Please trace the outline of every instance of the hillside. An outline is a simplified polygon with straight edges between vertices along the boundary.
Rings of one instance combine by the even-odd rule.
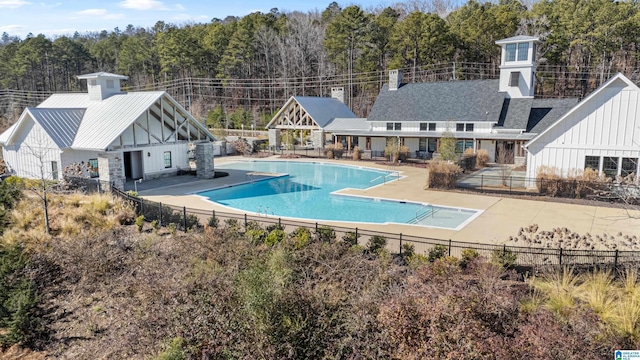
[[[247,229],[232,222],[186,234],[144,225],[140,233],[135,225],[100,226],[100,218],[132,222],[131,213],[113,200],[103,207],[105,197],[94,198],[77,195],[52,198],[52,236],[38,236],[31,231],[42,230],[37,216],[24,220],[41,205],[32,199],[20,202],[13,211],[13,225],[3,236],[2,255],[3,270],[1,326],[5,329],[0,338],[7,347],[18,340],[22,347],[37,352],[30,355],[66,359],[91,358],[167,359],[212,358],[370,358],[543,359],[556,358],[583,359],[609,358],[614,349],[640,347],[635,324],[629,332],[619,331],[597,316],[598,312],[579,305],[551,306],[518,275],[469,255],[461,260],[429,254],[431,259],[415,255],[405,258],[369,247],[353,246],[324,232],[320,237],[300,229],[289,235],[276,228],[262,229],[254,223]],[[70,231],[70,225],[60,219],[70,219],[72,213],[81,231]],[[5,355],[19,352],[13,347]]]

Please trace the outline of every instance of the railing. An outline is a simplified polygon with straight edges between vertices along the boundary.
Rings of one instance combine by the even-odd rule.
[[[640,266],[640,251],[602,250],[585,250],[541,248],[485,244],[455,241],[450,240],[368,230],[355,227],[329,226],[335,231],[338,239],[348,233],[356,234],[360,245],[365,245],[372,236],[384,236],[387,240],[387,247],[391,252],[402,253],[404,243],[413,245],[417,254],[426,254],[437,245],[446,247],[448,256],[460,257],[465,249],[471,249],[488,258],[507,253],[515,255],[514,265],[524,271],[541,271],[548,267],[567,266],[578,268],[611,268],[616,270],[620,267],[633,266]],[[216,224],[220,226],[224,222],[236,222],[246,227],[255,222],[262,224],[277,224],[286,230],[291,231],[298,227],[308,228],[317,232],[319,228],[327,225],[312,221],[300,221],[285,219],[268,214],[270,209],[260,209],[264,212],[256,215],[210,211],[166,205],[129,195],[117,189],[113,189],[114,194],[132,203],[138,215],[144,215],[147,221],[157,220],[163,226],[173,223],[183,231],[203,228],[203,224]]]

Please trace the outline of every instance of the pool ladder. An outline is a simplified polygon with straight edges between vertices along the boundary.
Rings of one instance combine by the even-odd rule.
[[[414,219],[409,223],[413,224],[417,224],[423,219],[429,216],[433,217],[435,210],[433,206],[434,205],[429,204],[423,206],[419,209],[416,211],[416,215]],[[427,209],[427,212],[422,210]]]
[[[269,212],[273,217],[275,215],[273,211],[268,207],[259,206],[258,209],[257,214],[258,212],[258,216],[262,216],[267,217],[269,216]]]
[[[383,179],[383,183],[387,184],[386,183],[386,178],[390,176],[395,175],[399,180],[400,175],[399,171],[393,171],[388,174],[382,175],[377,177],[370,181],[370,183],[371,183],[381,178]]]

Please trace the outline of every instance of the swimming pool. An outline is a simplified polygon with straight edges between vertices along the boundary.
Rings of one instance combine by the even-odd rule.
[[[239,170],[287,175],[198,193],[209,200],[225,206],[263,215],[320,220],[372,223],[400,223],[452,229],[460,229],[481,213],[476,210],[436,206],[417,202],[382,199],[339,194],[334,193],[345,188],[364,189],[398,179],[398,173],[368,168],[315,162],[273,161],[249,161],[232,163],[216,166],[216,170]]]

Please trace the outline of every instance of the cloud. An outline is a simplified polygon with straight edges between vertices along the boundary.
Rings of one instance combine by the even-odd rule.
[[[78,15],[85,16],[91,16],[98,17],[102,19],[107,19],[111,20],[120,19],[124,17],[124,14],[110,13],[105,9],[88,9],[77,12]]]
[[[171,20],[178,22],[200,22],[205,21],[209,22],[210,18],[209,16],[202,15],[194,16],[187,14],[179,14],[172,17]]]
[[[21,25],[7,25],[3,26],[0,26],[0,33],[6,32],[9,34],[22,33],[25,29],[26,31],[26,27]]]
[[[30,5],[31,3],[26,1],[20,0],[0,0],[0,8],[18,8],[26,5]]]
[[[130,9],[139,10],[168,10],[168,9],[163,2],[154,0],[124,0],[119,3],[119,6]]]
[[[179,3],[175,5],[175,9],[179,11],[184,11],[185,9],[185,8],[181,3],[180,5]]]

